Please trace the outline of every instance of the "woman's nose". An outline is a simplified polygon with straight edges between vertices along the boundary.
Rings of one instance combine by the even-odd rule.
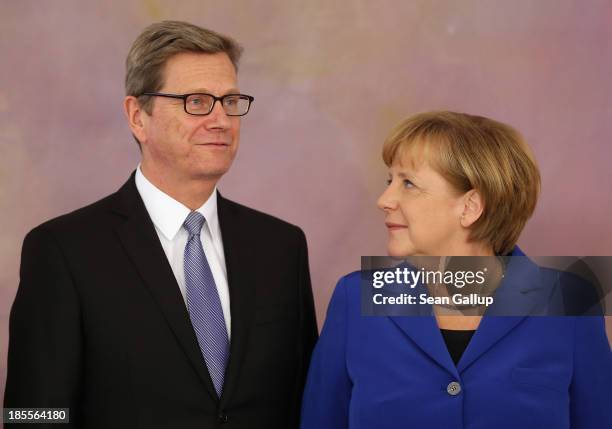
[[[395,195],[395,191],[393,189],[392,185],[389,185],[377,200],[377,204],[378,208],[384,211],[393,210],[397,207],[397,199]]]

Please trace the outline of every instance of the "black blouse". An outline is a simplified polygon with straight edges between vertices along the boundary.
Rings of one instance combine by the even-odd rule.
[[[476,330],[454,330],[440,329],[442,335],[447,347],[453,361],[456,366],[470,341],[475,331]]]

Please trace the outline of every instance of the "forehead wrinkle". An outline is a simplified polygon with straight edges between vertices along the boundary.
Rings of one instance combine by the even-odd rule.
[[[211,89],[204,87],[197,87],[188,90],[184,93],[203,93],[207,94],[216,95]],[[223,91],[223,95],[228,94],[235,94],[239,93],[239,89],[235,87],[233,87]]]
[[[175,55],[168,58],[163,67],[161,89],[171,84],[175,89],[176,93],[186,94],[184,93],[206,92],[218,96],[219,92],[213,91],[210,87],[206,88],[200,86],[203,82],[206,86],[208,81],[215,86],[219,86],[219,84],[226,84],[231,87],[224,92],[237,90],[237,74],[228,57],[227,62],[223,61],[223,55],[228,56],[224,53],[210,54],[200,53],[184,52]],[[195,88],[194,90],[186,90],[186,88]],[[212,61],[206,63],[207,58]]]
[[[401,171],[400,171],[396,173],[397,176],[401,178],[410,178],[415,177],[414,175],[409,172]]]
[[[404,178],[408,177],[412,178],[417,176],[417,173],[419,169],[414,161],[412,157],[407,157],[405,153],[401,157],[400,156],[395,164],[396,166],[396,172],[397,176]]]

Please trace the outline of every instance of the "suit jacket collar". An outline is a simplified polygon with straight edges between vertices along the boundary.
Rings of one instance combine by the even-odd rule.
[[[144,176],[139,166],[136,171],[135,176],[135,181],[138,192],[143,201],[148,213],[158,230],[169,240],[173,239],[181,228],[185,220],[191,211],[189,208],[165,193],[159,189]],[[217,199],[217,191],[215,187],[212,193],[206,201],[196,211],[203,215],[206,220],[205,226],[210,231],[213,241],[221,240],[218,222]]]
[[[154,226],[135,185],[135,173],[130,178],[115,195],[110,210],[126,219],[116,227],[116,233],[125,250],[166,320],[189,361],[213,399],[218,399],[204,360],[198,345],[185,304],[175,278],[156,234]],[[253,314],[254,288],[248,277],[254,260],[252,246],[245,245],[244,240],[245,235],[244,224],[239,206],[227,200],[218,194],[218,213],[224,249],[230,292],[230,305],[232,317],[232,338],[230,346],[230,356],[226,373],[221,403],[226,402],[236,388],[239,372],[248,342],[249,328]]]

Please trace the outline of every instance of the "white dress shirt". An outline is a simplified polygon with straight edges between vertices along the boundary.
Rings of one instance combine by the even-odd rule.
[[[184,253],[188,238],[188,233],[183,227],[184,222],[191,210],[154,186],[142,173],[139,165],[136,172],[135,179],[137,189],[151,218],[160,241],[178,284],[182,295],[187,306],[184,270]],[[200,236],[203,249],[211,270],[219,295],[227,330],[228,337],[231,337],[231,322],[229,292],[223,246],[217,211],[217,194],[216,187],[206,202],[196,211],[203,215],[206,221],[202,228]]]

